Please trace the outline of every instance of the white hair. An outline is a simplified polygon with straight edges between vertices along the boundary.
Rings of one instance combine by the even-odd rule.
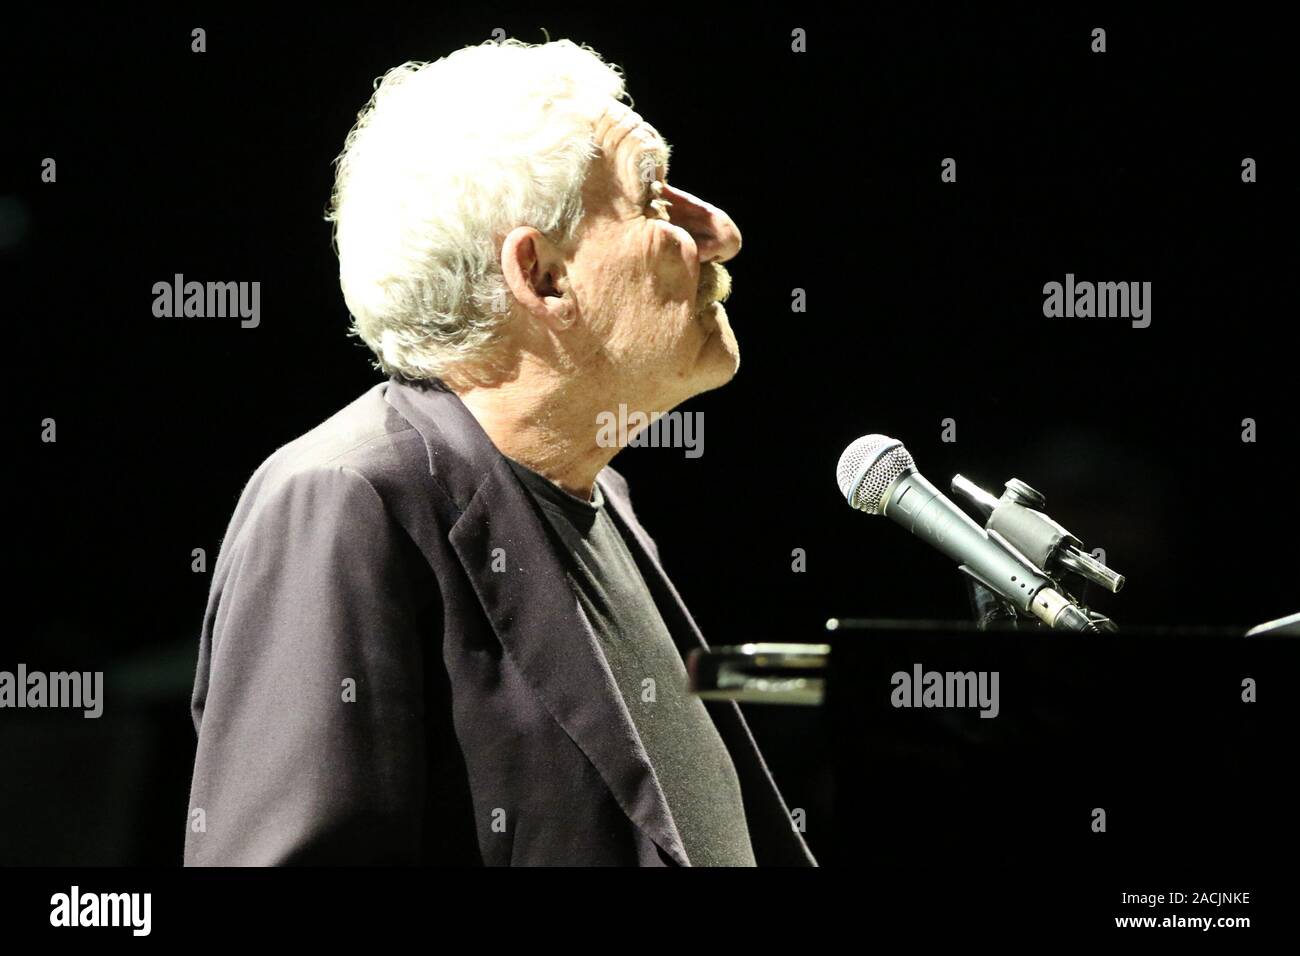
[[[333,222],[342,290],[357,334],[373,351],[383,372],[414,380],[443,378],[459,367],[475,367],[488,360],[509,314],[510,299],[502,276],[499,250],[506,233],[520,225],[532,226],[563,247],[572,242],[583,213],[580,190],[595,154],[594,122],[611,97],[620,101],[625,94],[622,72],[588,47],[565,40],[536,44],[507,40],[466,47],[432,63],[410,61],[385,73],[348,136],[339,158],[328,221]]]

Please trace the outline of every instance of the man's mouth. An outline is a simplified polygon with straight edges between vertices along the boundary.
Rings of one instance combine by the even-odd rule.
[[[719,302],[715,300],[697,313],[697,320],[712,332],[718,327],[720,317],[723,313],[723,305]]]

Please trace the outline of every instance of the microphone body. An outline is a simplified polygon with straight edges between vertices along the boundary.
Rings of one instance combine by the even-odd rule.
[[[1056,584],[996,531],[986,531],[917,471],[910,455],[899,441],[880,435],[868,435],[855,441],[842,454],[837,472],[838,483],[850,506],[870,514],[884,514],[958,563],[959,569],[986,586],[1022,612],[1034,615],[1053,629],[1096,631],[1087,614],[1056,589]]]
[[[899,477],[886,492],[880,512],[958,563],[962,570],[996,592],[1023,612],[1032,613],[1033,599],[1042,588],[1052,586],[1051,582],[1024,559],[994,542],[989,534],[921,474],[913,470]]]

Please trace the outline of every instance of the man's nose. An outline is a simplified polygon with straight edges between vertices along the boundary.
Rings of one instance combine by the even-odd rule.
[[[691,234],[696,242],[700,261],[725,263],[737,255],[742,245],[742,236],[734,221],[722,210],[684,191],[666,184],[660,196],[673,204],[668,210],[671,221]]]

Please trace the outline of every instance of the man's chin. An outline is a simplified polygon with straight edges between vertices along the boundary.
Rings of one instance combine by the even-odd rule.
[[[701,391],[717,388],[729,382],[737,373],[739,366],[739,353],[738,344],[724,308],[720,303],[715,303],[701,315],[705,325],[706,339],[700,353],[697,379]]]

